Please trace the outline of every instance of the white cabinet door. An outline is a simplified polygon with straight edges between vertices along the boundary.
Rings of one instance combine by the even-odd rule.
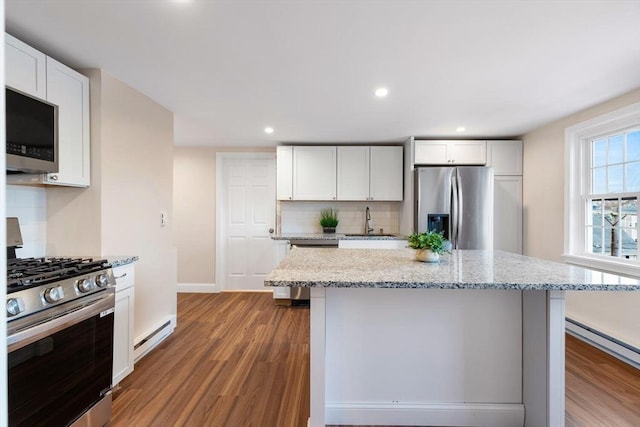
[[[504,141],[487,141],[487,151],[488,153],[487,166],[492,166],[494,169],[494,175],[523,175],[523,148],[522,141],[516,140],[506,140]]]
[[[293,196],[293,147],[289,146],[278,146],[276,150],[276,165],[277,181],[276,186],[277,200],[292,200]]]
[[[415,141],[414,146],[414,163],[418,165],[486,165],[486,141],[460,140],[442,141],[430,140],[428,141]]]
[[[366,146],[339,146],[337,149],[337,200],[370,200],[370,147]]]
[[[46,182],[50,184],[85,187],[90,185],[90,139],[89,116],[89,79],[85,76],[47,56],[47,101],[59,106],[59,172],[46,175]]]
[[[290,241],[276,241],[275,247],[276,253],[276,265],[280,264],[281,261],[285,258],[288,253],[290,249]],[[273,299],[290,299],[290,287],[274,287],[273,290]]]
[[[5,33],[5,71],[6,85],[23,92],[41,99],[46,100],[46,55],[10,35]]]
[[[451,164],[460,165],[486,165],[486,141],[451,141],[450,145],[449,158]]]
[[[112,385],[117,384],[134,370],[134,339],[133,335],[134,303],[134,286],[129,288],[116,292],[115,297],[114,328],[113,363],[113,370]]]
[[[369,192],[370,196],[369,200],[386,201],[399,201],[403,200],[403,146],[372,146],[370,149],[370,187]]]
[[[415,141],[414,150],[414,163],[421,165],[441,165],[449,163],[449,157],[448,153],[449,149],[449,145],[447,141]]]
[[[336,200],[336,146],[295,146],[293,153],[293,200]]]
[[[494,248],[496,249],[522,254],[522,217],[523,213],[522,206],[523,201],[522,192],[522,176],[495,176],[494,181]]]

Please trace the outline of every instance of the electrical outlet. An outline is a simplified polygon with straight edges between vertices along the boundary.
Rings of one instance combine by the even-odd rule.
[[[161,220],[160,224],[161,226],[165,226],[167,223],[167,213],[163,211],[162,213],[161,211]]]

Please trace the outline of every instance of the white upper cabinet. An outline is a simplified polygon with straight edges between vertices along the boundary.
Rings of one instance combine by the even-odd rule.
[[[335,146],[295,146],[293,152],[293,200],[336,200],[336,155],[337,151]]]
[[[276,188],[277,200],[293,200],[293,146],[278,146],[276,150],[276,159],[277,181]]]
[[[403,146],[279,146],[277,150],[277,200],[308,200],[329,201],[333,200],[354,201],[403,201]]]
[[[5,71],[6,85],[25,93],[46,101],[46,55],[10,35],[5,33]]]
[[[339,146],[337,149],[337,200],[351,200],[353,201],[370,199],[370,147],[366,146]]]
[[[389,201],[399,201],[403,200],[403,146],[372,146],[370,149],[370,200]]]
[[[59,172],[45,175],[48,184],[86,187],[90,185],[90,139],[89,116],[89,79],[85,76],[47,56],[47,101],[59,106]]]
[[[523,175],[523,148],[522,141],[516,140],[498,140],[496,141],[487,141],[487,145],[488,157],[487,166],[493,166],[495,175]]]
[[[89,79],[85,76],[49,57],[5,33],[6,68],[7,85],[26,93],[40,98],[58,106],[58,143],[59,169],[58,173],[42,174],[15,174],[7,175],[7,184],[46,184],[68,186],[86,187],[90,185],[90,124]]]
[[[455,140],[447,141],[425,140],[416,140],[414,144],[414,163],[418,165],[485,165],[487,161],[486,150],[486,141]]]

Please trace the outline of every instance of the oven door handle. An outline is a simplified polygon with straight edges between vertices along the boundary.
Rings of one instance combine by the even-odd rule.
[[[55,316],[45,317],[39,321],[28,324],[14,333],[8,335],[7,340],[8,353],[19,349],[39,340],[97,315],[104,316],[114,313],[114,308],[115,296],[113,291],[107,290],[107,293],[95,299],[78,306],[78,304],[59,313]]]

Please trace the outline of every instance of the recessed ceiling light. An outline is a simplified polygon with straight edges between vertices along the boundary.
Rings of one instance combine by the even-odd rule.
[[[465,132],[466,130],[466,128],[462,126],[460,126],[456,128],[456,132]]]
[[[375,95],[378,97],[386,97],[388,94],[388,89],[384,87],[380,87],[375,90]]]
[[[265,127],[264,132],[268,134],[272,134],[274,132],[274,128],[267,126],[269,127]]]

